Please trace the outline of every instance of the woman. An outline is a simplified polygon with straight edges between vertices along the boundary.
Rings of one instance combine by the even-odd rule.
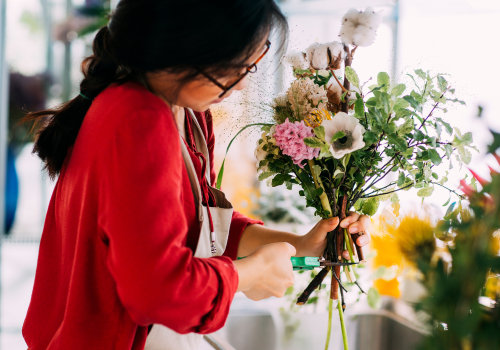
[[[286,31],[286,21],[272,0],[227,0],[211,1],[121,0],[109,24],[98,32],[93,44],[94,54],[83,62],[84,77],[77,97],[57,109],[33,113],[31,118],[51,117],[38,133],[34,150],[45,163],[49,174],[58,179],[49,207],[43,232],[33,293],[23,330],[29,349],[142,349],[165,345],[165,349],[197,349],[201,335],[213,332],[223,326],[235,291],[241,291],[254,300],[281,295],[294,282],[290,256],[321,255],[327,233],[339,223],[337,218],[320,222],[305,236],[270,230],[232,210],[230,203],[209,185],[214,182],[212,121],[208,107],[244,87],[245,79],[269,48],[268,38],[273,27]],[[362,232],[366,219],[353,214],[340,225]]]

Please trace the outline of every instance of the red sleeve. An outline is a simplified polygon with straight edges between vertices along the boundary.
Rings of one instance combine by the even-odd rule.
[[[100,224],[109,243],[107,265],[115,281],[118,296],[134,321],[141,325],[156,323],[162,324],[180,333],[212,333],[223,326],[238,283],[237,271],[228,256],[204,259],[194,258],[191,250],[186,247],[187,226],[182,197],[182,183],[184,167],[180,149],[179,137],[170,110],[164,109],[137,110],[130,114],[130,107],[127,114],[123,111],[122,122],[110,132],[110,151],[103,150],[106,170],[100,193]]]
[[[249,218],[234,210],[227,244],[227,246],[223,256],[227,256],[234,260],[237,258],[237,252],[240,240],[244,230],[248,225],[255,224],[263,224],[262,221]],[[215,139],[213,129],[212,115],[208,109],[204,114],[198,114],[197,117],[204,132],[206,137],[211,168],[210,172],[211,180],[211,185],[215,187],[216,177],[214,169],[214,149]]]

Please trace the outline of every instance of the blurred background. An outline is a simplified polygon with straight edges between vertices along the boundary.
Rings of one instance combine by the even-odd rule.
[[[82,59],[90,53],[94,31],[106,23],[108,14],[118,1],[100,0],[0,0],[0,349],[18,350],[26,347],[21,335],[21,328],[30,297],[35,270],[39,242],[46,210],[54,184],[45,174],[38,159],[32,155],[32,138],[27,127],[19,122],[26,112],[56,105],[76,95],[81,77],[80,66]],[[494,38],[500,31],[500,1],[493,0],[278,0],[289,21],[290,29],[289,50],[304,49],[312,43],[337,40],[342,15],[351,7],[362,9],[370,6],[382,14],[384,19],[373,46],[358,49],[353,64],[363,82],[381,71],[387,71],[393,79],[405,81],[405,74],[416,68],[449,74],[449,81],[456,89],[458,97],[468,104],[450,107],[447,119],[464,132],[471,131],[480,153],[474,154],[471,167],[487,178],[484,154],[485,146],[490,140],[488,128],[500,129],[500,96],[497,85],[500,80],[500,50]],[[237,349],[282,349],[319,348],[323,343],[326,320],[325,308],[320,303],[298,313],[292,312],[287,299],[252,303],[238,295],[224,333]],[[223,188],[236,209],[250,216],[262,218],[268,224],[304,233],[317,221],[303,206],[302,198],[282,188],[272,189],[257,181],[253,150],[260,133],[251,129],[237,140],[227,156]],[[265,121],[272,117],[264,106],[271,102],[270,97],[286,89],[292,78],[290,68],[281,66],[278,55],[269,54],[264,60],[245,91],[233,94],[230,99],[213,108],[216,128],[216,170],[220,165],[228,144],[234,134],[246,124]],[[372,331],[375,318],[357,318],[347,320],[353,325],[348,329],[353,336]],[[422,331],[401,317],[407,315],[402,310],[395,318],[400,334],[408,339]],[[449,194],[437,191],[429,201],[439,211]],[[369,347],[359,336],[354,348],[375,349],[373,342]],[[455,188],[464,172],[458,171],[450,177]],[[339,333],[334,331],[332,342],[335,349],[340,348]],[[409,199],[402,202],[403,209],[415,204]],[[386,329],[378,328],[378,339]]]

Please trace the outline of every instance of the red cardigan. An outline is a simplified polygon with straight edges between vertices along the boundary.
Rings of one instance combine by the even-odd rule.
[[[238,276],[233,264],[241,235],[247,224],[259,222],[245,217],[238,213],[234,214],[225,256],[203,259],[193,257],[199,234],[193,195],[181,153],[179,136],[171,111],[163,101],[136,83],[110,86],[95,99],[85,118],[71,153],[61,172],[50,202],[41,241],[36,274],[31,300],[23,328],[23,334],[29,348],[33,350],[52,349],[143,349],[149,324],[160,323],[180,333],[210,333],[222,327],[238,284]],[[197,114],[206,135],[212,164],[214,142],[211,115]],[[212,168],[212,181],[216,178]]]

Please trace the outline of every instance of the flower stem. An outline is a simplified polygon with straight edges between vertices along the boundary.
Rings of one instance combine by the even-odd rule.
[[[324,187],[321,180],[318,173],[317,175],[314,169],[314,165],[315,165],[313,160],[308,160],[308,162],[314,182],[316,186],[316,188],[322,188],[323,191],[321,195],[320,194],[320,199],[323,209],[329,212],[328,218],[333,216],[333,212],[330,205],[328,197],[326,194]]]
[[[325,346],[325,350],[328,350],[331,336],[332,323],[333,307],[333,299],[329,299],[329,305],[328,309],[329,313],[328,316],[328,325],[326,342]]]
[[[341,326],[343,343],[344,347],[344,350],[348,350],[348,346],[347,337],[344,319],[343,315],[343,311],[342,306],[340,301],[338,301],[337,306],[339,313],[339,317]]]

